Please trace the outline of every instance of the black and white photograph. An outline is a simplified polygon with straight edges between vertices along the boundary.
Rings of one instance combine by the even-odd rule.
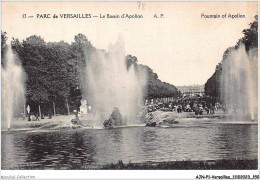
[[[258,1],[252,1],[171,1],[159,2],[155,1],[85,2],[68,1],[64,2],[50,1],[1,1],[1,8],[1,179],[77,178],[94,178],[82,174],[91,173],[99,174],[110,173],[114,176],[118,173],[129,173],[123,178],[130,178],[138,170],[153,170],[144,177],[156,177],[171,169],[165,178],[218,179],[259,179],[258,164]],[[51,174],[60,173],[56,178]]]

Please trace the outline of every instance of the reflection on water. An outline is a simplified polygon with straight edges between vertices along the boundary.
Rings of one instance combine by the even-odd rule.
[[[257,125],[247,124],[231,124],[211,123],[212,120],[208,121],[198,120],[187,121],[181,122],[173,128],[135,127],[120,128],[114,129],[102,129],[98,130],[90,129],[66,130],[43,132],[31,132],[19,131],[8,133],[2,131],[2,144],[1,148],[2,152],[2,169],[16,169],[20,168],[47,169],[78,169],[92,167],[97,167],[100,165],[117,162],[119,160],[123,160],[123,162],[147,162],[152,161],[156,162],[182,160],[204,160],[227,159],[241,158],[246,159],[257,159],[257,150],[258,146],[257,135]]]

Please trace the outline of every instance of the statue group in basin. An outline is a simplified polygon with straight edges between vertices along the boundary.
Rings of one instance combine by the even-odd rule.
[[[152,111],[154,112],[149,111],[149,107],[148,106],[140,109],[139,115],[136,116],[137,119],[139,119],[141,124],[146,124],[144,125],[149,127],[164,126],[168,126],[170,127],[174,125],[179,123],[173,115],[174,114],[170,111],[172,110],[165,111],[165,110],[158,109],[158,111]],[[120,108],[114,107],[113,111],[108,119],[104,119],[103,126],[105,128],[107,128],[122,127],[127,125],[127,118],[122,116],[119,109]],[[86,126],[83,122],[79,117],[78,113],[75,110],[75,118],[71,120],[72,126],[70,126],[74,129],[81,128]]]

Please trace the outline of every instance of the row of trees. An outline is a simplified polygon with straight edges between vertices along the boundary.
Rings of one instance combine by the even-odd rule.
[[[80,102],[81,98],[88,99],[88,94],[83,94],[88,91],[86,69],[87,61],[89,61],[92,53],[98,50],[91,44],[91,43],[84,34],[79,34],[74,37],[74,41],[70,44],[63,41],[57,42],[45,42],[44,39],[39,36],[34,35],[29,37],[22,41],[13,38],[11,42],[12,50],[16,53],[20,60],[26,76],[26,80],[25,84],[26,88],[26,104],[30,104],[32,112],[38,112],[39,104],[44,114],[53,113],[54,112],[61,114],[69,113],[75,109],[78,109],[81,104]],[[147,72],[147,85],[145,91],[145,98],[166,97],[177,95],[177,90],[175,86],[160,81],[152,69],[147,66],[138,64],[135,56],[128,55],[126,58],[126,64],[128,69],[131,65],[143,69]],[[6,45],[6,33],[2,31],[2,51]],[[2,60],[3,67],[5,58],[3,55]]]
[[[254,48],[258,47],[258,17],[256,14],[254,22],[250,23],[250,28],[248,29],[243,30],[244,37],[238,40],[237,44],[233,47],[231,47],[227,48],[223,55],[222,61],[217,65],[214,73],[207,81],[205,85],[205,93],[213,98],[216,103],[216,101],[220,102],[221,100],[221,90],[220,83],[222,72],[223,61],[225,60],[227,55],[232,51],[230,50],[237,49],[241,43],[245,44],[245,48],[247,52],[251,49]]]
[[[135,70],[138,74],[138,71],[145,72],[146,72],[147,79],[146,80],[146,90],[144,93],[144,98],[147,99],[161,98],[166,97],[170,97],[177,96],[179,92],[178,93],[178,89],[173,85],[165,82],[163,82],[159,79],[157,74],[153,72],[153,70],[149,67],[145,65],[139,64],[137,63],[138,61],[137,57],[131,55],[127,55],[126,57],[126,61],[127,67],[128,68],[132,65],[133,65],[135,66]]]
[[[139,65],[146,69],[147,75],[147,91],[145,91],[145,95],[144,95],[146,99],[156,98],[167,97],[171,97],[176,96],[178,95],[178,91],[176,87],[168,83],[164,82],[163,82],[159,79],[157,74],[153,72],[153,70],[147,66]]]
[[[6,32],[2,32],[1,30],[1,64],[3,67],[4,63],[4,57],[6,49],[6,45],[7,47],[6,43],[7,39]]]

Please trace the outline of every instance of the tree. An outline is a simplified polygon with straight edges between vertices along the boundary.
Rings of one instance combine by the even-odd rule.
[[[131,66],[132,65],[133,65],[137,63],[137,58],[136,57],[131,55],[127,55],[126,58],[127,71]]]
[[[242,41],[245,45],[247,51],[251,48],[258,47],[258,17],[257,14],[255,17],[255,21],[249,24],[251,28],[243,30],[244,38],[243,36]]]
[[[76,80],[78,80],[79,87],[81,90],[82,96],[85,100],[87,97],[87,93],[86,95],[88,85],[87,84],[87,77],[86,70],[87,62],[89,61],[91,57],[93,52],[95,52],[95,49],[85,35],[84,35],[80,33],[74,37],[75,42],[72,43],[72,49],[74,54],[75,60],[75,71],[78,77],[80,77]]]
[[[1,31],[1,63],[3,66],[4,62],[5,52],[7,44],[6,43],[7,39],[8,39],[6,34],[8,33],[4,32]]]
[[[19,56],[26,75],[27,76],[25,84],[26,88],[26,98],[27,104],[30,104],[31,110],[33,113],[37,113],[40,106],[43,113],[45,114],[54,112],[61,114],[69,113],[69,111],[78,110],[81,104],[81,98],[88,99],[88,102],[91,102],[91,98],[87,96],[88,89],[86,69],[87,62],[90,61],[92,56],[97,50],[91,43],[84,34],[79,34],[74,37],[75,41],[70,44],[63,41],[57,42],[46,42],[40,36],[32,35],[21,42],[17,39],[13,38],[11,43],[13,48]],[[147,79],[146,80],[147,84],[144,89],[145,93],[145,98],[167,97],[177,95],[177,90],[175,86],[164,82],[158,79],[158,75],[149,67],[136,63],[138,62],[137,57],[128,54],[125,58],[127,68],[134,67],[134,70],[138,77],[143,77],[145,71]]]
[[[139,64],[137,69],[140,69],[140,71],[145,71],[146,73],[147,78],[146,81],[147,83],[145,89],[144,95],[145,99],[164,98],[168,97],[172,97],[177,96],[178,92],[177,88],[175,86],[165,82],[162,82],[159,78],[158,80],[158,75],[155,73],[153,71],[150,67],[143,65],[141,65]]]

